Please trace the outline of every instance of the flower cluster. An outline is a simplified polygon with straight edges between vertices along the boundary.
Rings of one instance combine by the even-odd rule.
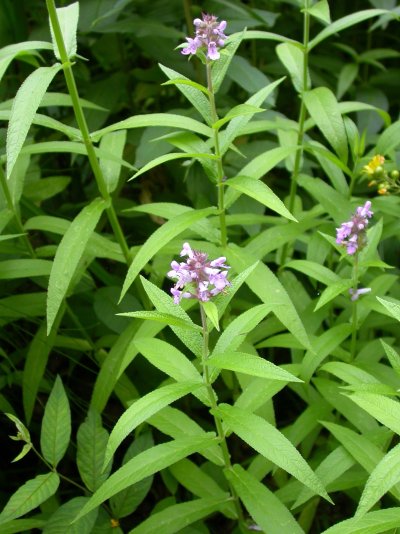
[[[218,22],[216,16],[203,13],[201,19],[198,18],[194,19],[193,23],[196,28],[196,34],[194,39],[187,37],[188,44],[182,49],[181,53],[185,55],[196,54],[197,50],[205,47],[207,51],[207,58],[211,60],[216,60],[220,58],[220,54],[218,48],[223,46],[227,35],[223,33],[227,25],[226,21]]]
[[[167,273],[167,276],[176,281],[175,285],[171,290],[175,303],[178,304],[182,298],[194,298],[204,302],[209,301],[214,296],[223,291],[230,284],[227,278],[228,271],[223,269],[229,269],[229,266],[225,265],[226,257],[221,257],[208,262],[208,254],[199,251],[193,250],[188,243],[184,243],[180,256],[182,257],[187,256],[187,261],[179,263],[173,260],[171,266],[172,270]]]
[[[363,167],[363,172],[370,176],[371,177],[383,170],[382,168],[384,164],[385,160],[384,156],[377,154],[379,155],[376,155],[370,160],[368,164]]]
[[[357,208],[350,221],[342,223],[340,227],[336,229],[337,232],[336,243],[346,246],[347,252],[350,256],[354,254],[365,246],[366,242],[366,229],[368,225],[368,219],[372,217],[373,213],[370,209],[371,205],[371,201],[366,201],[365,205]]]

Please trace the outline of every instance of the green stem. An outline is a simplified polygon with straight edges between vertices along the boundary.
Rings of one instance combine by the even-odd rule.
[[[108,191],[107,186],[96,155],[87,124],[80,101],[79,95],[71,65],[66,50],[63,37],[58,18],[54,0],[46,0],[46,4],[54,34],[55,40],[57,44],[62,64],[67,87],[72,101],[75,117],[82,136],[82,140],[85,145],[89,161],[99,189],[100,193],[104,200],[108,201],[109,205],[106,209],[108,218],[116,239],[120,246],[127,264],[130,265],[132,261],[131,254],[120,225]]]
[[[214,129],[214,147],[215,155],[217,158],[217,172],[218,202],[219,215],[220,221],[221,244],[224,249],[227,245],[227,234],[225,213],[224,192],[224,173],[219,141],[219,133],[217,129]],[[208,60],[206,65],[207,81],[207,85],[209,93],[209,99],[212,117],[212,123],[214,124],[218,119],[215,102],[215,98],[213,89],[211,69],[211,64]]]
[[[212,386],[210,379],[207,361],[209,351],[208,344],[209,339],[206,315],[202,305],[200,304],[200,310],[203,335],[203,351],[202,358],[203,380],[206,386],[212,410],[214,413],[214,422],[220,442],[222,452],[225,466],[226,469],[231,469],[232,467],[229,451],[221,419],[215,414],[217,407],[216,395]],[[243,513],[238,496],[232,485],[228,482],[231,494],[233,498],[240,525],[243,525]]]
[[[22,238],[30,256],[35,259],[36,254],[24,229],[20,215],[18,211],[14,205],[3,169],[0,165],[0,179],[5,198],[8,206],[9,210],[13,213],[19,233],[23,234]]]
[[[358,328],[357,323],[358,320],[357,307],[358,302],[356,298],[352,303],[352,331],[350,351],[351,355],[351,358],[353,361],[356,355],[357,339],[357,332]],[[354,257],[353,272],[353,291],[356,292],[358,287],[358,254],[357,251]]]
[[[310,16],[308,11],[309,5],[309,0],[305,0],[304,7],[303,38],[303,74],[301,100],[298,122],[297,149],[295,159],[294,166],[291,178],[288,206],[289,211],[292,212],[294,208],[297,190],[297,182],[301,167],[301,162],[303,153],[304,135],[304,128],[306,116],[306,107],[304,101],[304,95],[308,90],[308,47],[310,31]],[[286,243],[283,249],[281,259],[281,268],[285,263],[289,247],[289,243]]]

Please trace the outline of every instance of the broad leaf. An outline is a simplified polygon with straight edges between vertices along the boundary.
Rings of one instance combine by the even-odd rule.
[[[97,198],[82,210],[72,222],[62,239],[57,249],[52,268],[49,281],[47,305],[47,331],[50,332],[52,326],[62,302],[66,295],[71,282],[80,261],[84,253],[88,242],[106,206],[105,200]]]
[[[98,515],[98,510],[95,509],[75,523],[71,524],[72,521],[81,508],[86,504],[89,499],[88,497],[76,497],[61,505],[49,518],[43,531],[43,534],[91,534]]]
[[[139,454],[125,464],[110,476],[98,490],[94,494],[80,512],[75,520],[85,515],[115,494],[124,489],[147,477],[192,454],[200,451],[215,443],[215,434],[209,433],[202,437],[187,437],[158,445]]]
[[[132,404],[119,418],[110,435],[107,445],[104,462],[104,468],[108,465],[114,453],[123,440],[140,424],[166,406],[172,403],[183,396],[187,395],[195,389],[204,384],[200,382],[180,382],[164,386],[149,393]]]
[[[288,439],[272,425],[260,417],[249,412],[226,404],[221,404],[217,409],[215,415],[220,416],[230,429],[251,447],[268,459],[292,475],[305,485],[329,501],[331,501],[322,483],[312,470],[304,459]]]
[[[58,488],[60,480],[58,476],[54,471],[46,474],[40,475],[22,485],[10,498],[0,515],[0,524],[7,522],[24,515],[37,507],[44,502],[56,492]]]
[[[42,99],[54,77],[61,68],[61,64],[56,64],[51,67],[41,67],[32,72],[20,87],[16,95],[14,100],[7,132],[7,143],[6,147],[7,159],[7,178],[9,178],[22,147],[24,143],[36,112]]]
[[[55,468],[64,455],[68,447],[71,433],[71,416],[68,398],[65,392],[61,379],[58,375],[46,405],[43,418],[40,439],[41,448],[43,456]]]

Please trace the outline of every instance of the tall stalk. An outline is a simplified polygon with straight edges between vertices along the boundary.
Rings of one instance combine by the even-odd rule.
[[[358,303],[358,299],[355,299],[352,303],[352,318],[351,320],[352,324],[351,347],[350,351],[351,355],[351,359],[354,360],[356,354],[357,340],[357,333],[358,327],[357,323],[358,319],[358,313],[357,307]],[[353,271],[352,275],[353,281],[353,291],[355,295],[358,287],[358,253],[356,252],[354,256]]]
[[[54,0],[46,0],[46,4],[54,34],[54,37],[59,51],[68,90],[72,101],[75,117],[85,145],[88,157],[99,191],[101,195],[108,205],[106,212],[115,237],[120,246],[126,262],[129,266],[132,261],[131,254],[115,211],[110,194],[107,189],[107,185],[98,161],[81,104],[71,64],[67,54],[63,37],[58,18]]]
[[[214,129],[214,151],[217,158],[217,176],[218,198],[218,204],[220,224],[221,242],[222,247],[225,248],[227,244],[227,234],[225,213],[224,192],[224,173],[219,141],[219,134],[217,129]],[[215,123],[218,119],[215,102],[215,99],[212,80],[211,67],[211,63],[208,59],[206,64],[207,82],[212,119],[212,123]]]
[[[214,421],[221,447],[226,470],[232,467],[229,450],[226,439],[221,420],[215,413],[217,406],[216,396],[210,379],[207,361],[209,352],[208,339],[209,341],[206,315],[202,305],[200,302],[200,309],[202,326],[203,342],[202,364],[203,376],[203,380],[206,386],[208,395],[210,401],[211,407],[214,412]],[[234,500],[235,508],[237,513],[240,526],[243,526],[243,514],[238,495],[229,481],[228,483],[230,492]]]
[[[308,58],[309,50],[308,50],[310,30],[309,0],[304,0],[303,38],[303,73],[301,99],[298,122],[297,147],[295,158],[294,166],[291,178],[288,206],[289,211],[292,212],[294,208],[297,189],[297,182],[301,167],[301,162],[303,153],[304,135],[304,127],[306,116],[306,107],[304,101],[304,94],[309,90],[308,83]],[[281,263],[281,268],[285,263],[288,252],[289,246],[287,242],[282,250]]]

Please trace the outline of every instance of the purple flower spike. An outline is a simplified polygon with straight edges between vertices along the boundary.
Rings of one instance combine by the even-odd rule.
[[[171,269],[167,274],[168,277],[176,281],[174,287],[170,289],[175,301],[178,305],[182,298],[194,298],[202,302],[209,301],[214,296],[224,291],[224,289],[231,284],[227,279],[228,271],[223,269],[230,269],[225,263],[227,258],[221,257],[209,262],[207,254],[199,251],[193,250],[188,243],[184,243],[180,255],[182,257],[187,257],[186,261],[179,263],[172,260]]]
[[[186,39],[188,42],[185,47],[181,51],[182,54],[187,55],[191,54],[192,55],[196,54],[197,50],[202,47],[207,54],[207,58],[211,60],[216,60],[220,58],[219,48],[223,46],[227,37],[224,33],[224,31],[227,25],[226,21],[218,22],[216,16],[203,13],[202,15],[202,19],[196,18],[193,22],[196,29],[196,34],[194,39],[187,37]]]
[[[371,202],[367,200],[364,205],[357,208],[350,221],[342,223],[340,227],[336,229],[337,234],[336,239],[336,243],[346,246],[347,254],[353,255],[364,247],[366,243],[366,231],[369,221],[373,214],[371,210]]]

